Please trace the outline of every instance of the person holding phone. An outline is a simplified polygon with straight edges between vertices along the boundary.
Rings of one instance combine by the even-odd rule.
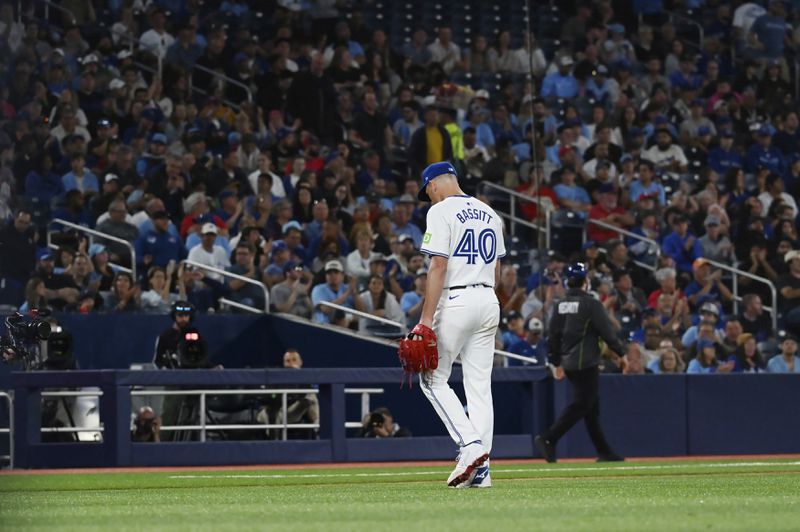
[[[311,284],[311,273],[300,264],[290,261],[285,264],[283,270],[285,280],[273,286],[270,293],[271,306],[274,311],[287,313],[306,318],[310,318],[313,307],[309,293],[309,288]]]

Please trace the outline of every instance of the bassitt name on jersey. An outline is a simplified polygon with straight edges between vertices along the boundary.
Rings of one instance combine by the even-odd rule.
[[[486,222],[487,224],[491,222],[493,216],[480,209],[474,208],[469,209],[462,209],[460,212],[456,213],[456,217],[462,224],[469,220],[477,220]]]

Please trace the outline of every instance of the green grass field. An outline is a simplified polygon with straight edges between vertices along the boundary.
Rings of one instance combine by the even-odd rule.
[[[189,470],[167,472],[29,475],[0,475],[0,528],[3,532],[45,530],[212,530],[408,530],[415,532],[434,530],[477,530],[497,532],[508,530],[749,530],[800,530],[800,461],[787,459],[655,462],[631,461],[619,464],[571,463],[492,463],[493,489],[450,489],[445,486],[448,467],[320,468],[316,469],[193,472]]]

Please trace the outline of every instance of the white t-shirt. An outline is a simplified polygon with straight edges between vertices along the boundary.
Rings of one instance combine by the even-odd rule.
[[[142,34],[139,40],[140,46],[145,50],[156,55],[162,59],[166,56],[167,50],[175,41],[173,36],[166,32],[160,34],[152,28]]]
[[[733,18],[732,26],[737,27],[742,29],[744,33],[748,33],[756,19],[763,15],[767,12],[765,8],[755,3],[746,3],[741,5],[735,10]]]
[[[287,196],[283,181],[279,176],[272,172],[268,172],[272,177],[272,181],[271,194],[277,198],[284,198]],[[260,170],[256,170],[247,177],[253,193],[257,193],[257,188],[258,176],[262,173]]]
[[[212,267],[223,270],[230,266],[229,258],[224,248],[220,246],[214,245],[212,253],[207,251],[201,245],[197,245],[190,250],[187,257],[190,260]],[[224,280],[222,275],[210,272],[204,272],[206,277],[219,281]]]
[[[360,252],[356,249],[348,254],[345,266],[345,272],[348,276],[363,277],[369,277],[370,273],[369,265],[371,260],[376,256],[380,254],[371,250],[367,259],[362,259]]]
[[[447,270],[444,284],[444,288],[482,284],[494,287],[496,260],[505,256],[506,252],[504,242],[502,221],[492,208],[476,198],[466,195],[456,195],[447,198],[432,206],[427,215],[427,230],[422,241],[421,252],[431,256],[440,256],[448,258]]]
[[[642,158],[651,161],[656,167],[666,167],[674,161],[676,161],[682,166],[688,165],[688,160],[685,155],[683,149],[679,146],[672,143],[669,149],[662,151],[657,145],[651,146],[648,150],[643,153]]]
[[[774,200],[773,196],[768,192],[763,192],[758,197],[758,199],[761,203],[763,207],[762,215],[766,216]],[[795,217],[798,213],[797,205],[794,199],[790,194],[784,192],[780,194],[784,205],[790,206],[793,210]]]

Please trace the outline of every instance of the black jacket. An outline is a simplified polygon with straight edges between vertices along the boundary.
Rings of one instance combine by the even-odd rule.
[[[600,302],[580,288],[570,288],[564,299],[556,302],[549,329],[550,360],[556,366],[561,366],[566,370],[580,370],[597,366],[601,358],[599,340],[603,339],[612,351],[621,356],[623,352],[623,347],[603,306]]]
[[[426,129],[424,126],[417,129],[411,137],[407,154],[409,166],[413,176],[419,177],[428,164],[427,155],[427,140]],[[442,141],[443,161],[453,161],[453,153],[450,135],[444,127],[440,125],[437,127],[442,137]]]

